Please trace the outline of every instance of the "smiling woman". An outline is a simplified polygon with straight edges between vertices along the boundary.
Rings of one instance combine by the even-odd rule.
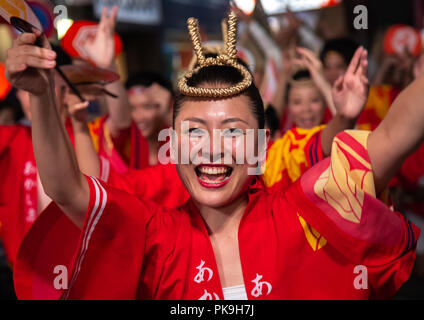
[[[309,72],[306,70],[301,70],[294,74],[291,81],[289,83],[287,93],[287,97],[288,109],[292,117],[296,127],[308,129],[321,125],[324,116],[325,106],[325,102],[318,88],[313,82]]]
[[[174,116],[174,127],[180,149],[186,136],[188,151],[195,156],[186,163],[176,163],[178,173],[191,198],[181,207],[169,209],[118,190],[80,173],[71,145],[58,118],[49,87],[53,81],[49,74],[50,64],[33,61],[25,55],[25,46],[34,49],[35,35],[21,34],[10,53],[7,65],[9,77],[13,83],[23,89],[33,88],[27,83],[36,81],[47,90],[36,90],[31,94],[34,150],[43,186],[54,202],[42,213],[23,242],[15,268],[15,287],[19,297],[29,299],[223,299],[235,296],[240,299],[360,299],[391,297],[408,278],[414,262],[416,240],[420,231],[400,214],[394,212],[377,198],[395,162],[399,162],[403,155],[391,155],[389,164],[376,155],[376,139],[380,134],[379,142],[387,141],[381,130],[376,133],[350,131],[339,134],[333,142],[332,157],[319,162],[287,190],[268,194],[256,181],[256,177],[248,174],[249,168],[256,165],[248,162],[238,163],[236,151],[249,130],[257,134],[263,127],[263,105],[247,70],[237,62],[235,48],[235,16],[230,14],[225,50],[215,58],[203,57],[196,21],[189,19],[189,28],[199,65],[181,80]],[[64,278],[65,286],[55,287],[54,265],[65,266],[70,278]],[[358,289],[355,279],[358,264],[366,274],[367,284]],[[203,137],[218,134],[220,138],[212,140],[209,149],[196,150]],[[39,72],[28,74],[14,56],[19,56]],[[413,146],[423,135],[408,138]],[[263,146],[257,142],[254,152],[259,153]],[[187,129],[181,129],[182,122],[188,122]]]
[[[247,131],[253,129],[255,133],[253,141],[256,142],[258,129],[264,129],[264,107],[258,90],[252,82],[249,87],[240,94],[222,99],[216,99],[206,96],[191,96],[181,93],[177,95],[174,110],[174,128],[179,145],[178,150],[186,150],[194,157],[190,157],[191,163],[177,166],[178,173],[190,194],[201,203],[207,203],[213,206],[221,206],[226,203],[231,202],[250,185],[254,176],[248,175],[248,168],[257,167],[257,164],[247,160]],[[208,89],[232,87],[240,83],[243,79],[242,75],[233,67],[216,65],[202,68],[190,78],[187,82],[190,87],[208,88]],[[188,131],[182,132],[179,124],[184,121],[188,121]],[[243,159],[237,161],[238,154],[244,154]],[[208,144],[207,150],[198,146]],[[212,137],[212,149],[208,138]],[[188,146],[180,145],[188,140]],[[192,152],[201,149],[206,152]],[[213,188],[214,193],[210,192],[209,188]],[[258,150],[258,142],[254,146]],[[266,145],[264,140],[261,147]]]

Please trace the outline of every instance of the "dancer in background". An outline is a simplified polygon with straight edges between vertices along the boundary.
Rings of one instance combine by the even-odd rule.
[[[172,86],[169,81],[155,73],[144,72],[131,75],[124,88],[123,82],[118,81],[108,85],[105,88],[117,95],[117,99],[106,97],[106,103],[108,112],[107,116],[96,119],[89,127],[93,131],[98,131],[98,136],[95,145],[97,152],[107,159],[115,171],[123,174],[128,168],[141,169],[158,164],[157,152],[161,145],[157,138],[160,130],[169,126],[167,122],[171,109],[173,97]],[[84,47],[90,61],[99,67],[116,71],[114,33],[116,22],[118,7],[114,6],[110,10],[106,7],[103,8],[100,22],[93,41],[84,42]]]
[[[287,95],[286,102],[288,110],[296,126],[285,133],[283,137],[275,141],[269,149],[263,180],[267,188],[272,189],[286,187],[292,184],[309,168],[325,157],[330,155],[334,137],[341,131],[354,128],[357,119],[364,107],[368,94],[367,63],[367,51],[360,46],[356,51],[345,74],[339,77],[330,90],[330,96],[327,100],[332,102],[337,112],[327,125],[321,125],[323,118],[325,107],[323,96],[328,89],[328,85],[320,69],[320,61],[308,50],[300,47],[301,58],[296,63],[305,66],[308,70],[301,70],[295,73],[289,82],[285,91]]]

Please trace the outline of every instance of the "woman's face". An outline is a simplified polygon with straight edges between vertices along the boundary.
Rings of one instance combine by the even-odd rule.
[[[179,154],[177,168],[178,174],[194,201],[202,205],[216,208],[224,206],[240,196],[248,187],[255,175],[248,175],[258,164],[249,164],[247,160],[246,147],[251,139],[251,150],[257,152],[258,148],[258,123],[250,108],[248,98],[243,95],[224,99],[217,100],[195,99],[188,99],[183,103],[175,120],[175,131],[178,141],[173,140],[173,148],[178,147]],[[190,152],[190,160],[182,164],[183,152]],[[249,133],[248,129],[254,129]]]
[[[156,83],[153,83],[150,87],[136,86],[127,91],[130,104],[132,108],[132,117],[139,129],[142,135],[147,139],[152,138],[156,139],[158,131],[163,128],[165,122],[165,116],[169,113],[172,97],[170,92]]]
[[[335,84],[334,83],[338,78],[340,76],[344,74],[347,68],[347,66],[342,56],[336,52],[332,51],[328,53],[327,53],[325,57],[323,62],[324,70],[324,75],[331,85]]]
[[[313,85],[308,86],[292,86],[290,89],[288,99],[288,105],[289,111],[295,123],[296,127],[304,128],[308,129],[312,128],[321,124],[323,118],[325,105],[322,97],[318,89]]]

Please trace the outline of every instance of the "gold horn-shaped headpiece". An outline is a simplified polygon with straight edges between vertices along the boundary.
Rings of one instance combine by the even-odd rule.
[[[190,36],[197,59],[197,66],[192,70],[188,72],[178,80],[178,88],[181,93],[188,96],[216,98],[233,96],[238,94],[248,88],[252,82],[252,77],[249,71],[242,65],[237,62],[236,36],[237,32],[237,23],[235,14],[232,11],[229,16],[228,23],[223,23],[223,30],[224,50],[217,55],[217,57],[211,57],[205,58],[199,31],[198,20],[194,18],[189,18],[187,23]],[[242,80],[238,83],[228,88],[204,88],[192,87],[188,85],[188,80],[201,69],[209,66],[229,66],[238,70],[242,76]]]

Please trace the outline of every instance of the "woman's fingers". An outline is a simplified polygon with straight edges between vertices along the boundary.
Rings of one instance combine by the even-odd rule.
[[[306,57],[302,55],[300,58],[294,58],[292,61],[293,65],[298,65],[303,68],[307,68],[311,73],[314,71],[314,68],[312,64]]]
[[[312,72],[313,73],[315,69],[313,64],[305,57],[302,58],[303,65],[307,67],[311,74],[312,76]]]
[[[343,87],[343,80],[344,78],[341,74],[334,83],[333,88],[337,91],[341,91]]]
[[[358,67],[363,50],[363,48],[361,45],[355,52],[353,57],[352,58],[346,71],[346,74],[355,74],[356,71]]]
[[[21,72],[25,70],[29,67],[46,69],[50,69],[54,68],[56,64],[55,60],[51,60],[41,59],[33,56],[21,55],[7,60],[8,67],[7,70],[7,74],[9,78],[14,77],[14,75]]]
[[[47,49],[38,47],[34,45],[36,38],[35,34],[27,33],[23,33],[17,37],[14,41],[12,48],[8,50],[8,58],[7,62],[9,66],[9,73],[14,73],[24,71],[28,67],[41,68],[45,68],[49,69],[55,67],[56,63],[55,61],[56,53],[52,50]]]
[[[83,102],[82,102],[74,104],[69,107],[69,113],[72,115],[77,112],[81,110],[84,110],[88,108],[89,104],[89,102],[87,101]]]
[[[111,25],[112,29],[116,28],[115,27],[118,11],[118,6],[114,5],[116,6],[113,6],[110,12],[109,18]]]
[[[103,7],[101,14],[101,17],[99,25],[99,29],[104,31],[108,31],[113,33],[115,27],[118,10],[118,6],[114,5],[109,11],[109,7]]]
[[[22,46],[20,45],[29,44],[34,44],[36,40],[37,36],[33,33],[21,33],[13,42],[13,47]]]
[[[305,67],[303,62],[302,59],[297,58],[293,58],[295,59],[292,59],[292,64],[294,65],[298,65],[302,67]]]
[[[52,60],[56,59],[56,55],[55,51],[49,49],[41,48],[37,46],[25,44],[23,44],[16,48],[14,55],[19,56],[31,56],[43,59]]]
[[[297,52],[302,56],[306,58],[315,68],[320,68],[321,64],[320,60],[319,60],[313,52],[308,49],[299,47],[298,49],[297,47]]]
[[[51,69],[55,67],[56,65],[56,61],[54,60],[50,60],[27,55],[23,55],[18,57],[15,59],[21,63],[25,63],[28,67],[44,69]]]
[[[8,67],[6,71],[6,74],[10,81],[10,77],[13,77],[14,74],[17,73],[24,71],[27,67],[26,63],[23,61],[15,61],[13,62],[7,61],[8,65]]]
[[[367,54],[367,50],[364,49],[361,55],[361,60],[360,58],[359,66],[356,72],[361,75],[366,76],[367,76],[368,65]]]
[[[107,19],[108,15],[108,9],[106,6],[102,8],[100,21],[99,24],[99,28],[101,25],[102,27],[104,23]]]

